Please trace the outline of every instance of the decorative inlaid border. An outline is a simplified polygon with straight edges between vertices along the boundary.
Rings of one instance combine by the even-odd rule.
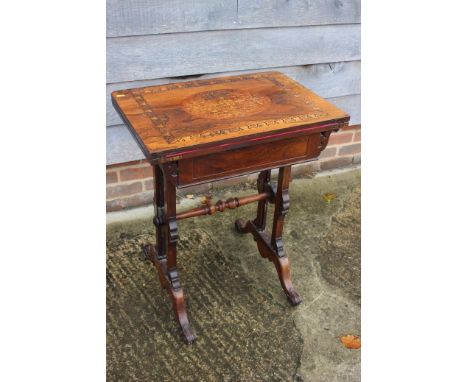
[[[255,79],[262,78],[267,78],[270,76],[263,74],[247,74],[249,75],[244,75],[232,77],[221,78],[205,79],[193,81],[176,83],[172,84],[157,86],[153,87],[149,87],[138,89],[144,93],[157,94],[171,90],[186,89],[193,88],[211,85],[233,83],[242,81]]]
[[[156,114],[150,105],[147,103],[142,94],[157,94],[173,90],[194,88],[212,85],[233,83],[247,80],[266,79],[282,89],[291,91],[304,90],[309,91],[308,89],[285,76],[281,82],[269,73],[261,73],[257,74],[253,73],[234,77],[218,78],[208,79],[177,83],[165,85],[118,91],[116,97],[131,95],[135,100],[163,137],[167,144],[179,143],[183,143],[203,138],[224,135],[236,132],[266,127],[283,123],[298,122],[306,120],[322,118],[328,115],[328,113],[315,106],[313,101],[301,92],[294,94],[294,97],[299,98],[302,103],[312,108],[313,112],[301,115],[292,116],[278,119],[267,120],[250,123],[245,125],[211,131],[207,131],[196,134],[178,137],[173,136],[170,131],[168,125],[169,118],[166,113]]]
[[[165,113],[160,114],[156,114],[150,105],[146,101],[142,95],[136,89],[132,89],[131,93],[133,97],[153,124],[159,131],[161,135],[166,141],[167,143],[171,143],[173,141],[174,137],[170,132],[167,125],[169,118]]]
[[[313,113],[306,114],[293,116],[277,119],[267,120],[250,123],[246,125],[241,126],[237,126],[229,128],[212,131],[208,131],[193,135],[190,135],[174,138],[171,143],[183,143],[204,138],[224,135],[236,132],[250,130],[276,125],[283,123],[298,122],[304,121],[313,118],[315,119],[321,117]]]

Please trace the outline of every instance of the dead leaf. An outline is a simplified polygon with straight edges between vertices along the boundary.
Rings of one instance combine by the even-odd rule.
[[[332,193],[326,193],[323,195],[323,199],[327,202],[329,203],[330,202],[336,198],[336,194]]]
[[[189,199],[194,199],[194,195],[193,194],[189,194],[185,196]]]
[[[350,334],[340,338],[340,340],[346,348],[351,349],[360,349],[361,347],[361,341],[359,337],[354,335],[350,335]]]

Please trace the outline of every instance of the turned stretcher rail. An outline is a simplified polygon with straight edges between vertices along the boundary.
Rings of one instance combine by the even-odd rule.
[[[222,212],[226,209],[234,209],[247,204],[267,199],[271,196],[269,192],[264,192],[258,194],[242,197],[237,198],[237,197],[227,199],[226,201],[222,200],[218,200],[215,204],[208,204],[205,206],[197,208],[187,211],[181,212],[176,214],[176,220],[205,215],[212,215],[218,212]]]

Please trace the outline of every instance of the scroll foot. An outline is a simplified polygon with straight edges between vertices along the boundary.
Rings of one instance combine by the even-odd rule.
[[[167,288],[173,302],[173,306],[175,314],[181,328],[184,340],[187,344],[191,344],[195,341],[196,337],[189,322],[185,305],[184,298],[182,290],[175,290],[172,288]]]
[[[292,306],[296,306],[298,305],[302,302],[302,298],[299,295],[295,290],[291,290],[286,293],[288,300]]]
[[[292,306],[296,306],[302,302],[302,299],[299,295],[294,288],[291,280],[289,259],[285,256],[278,256],[277,252],[273,250],[269,250],[266,257],[270,259],[269,260],[273,262],[277,271],[278,276],[281,285],[286,295],[288,300]],[[261,253],[267,248],[272,248],[261,243],[257,240],[258,247]]]
[[[172,301],[173,309],[182,331],[183,338],[188,345],[195,341],[196,337],[189,322],[185,303],[183,291],[180,285],[180,282],[177,270],[173,268],[169,273],[167,269],[167,261],[166,257],[158,255],[156,248],[152,245],[144,245],[143,250],[145,255],[154,265],[157,270],[162,287],[166,289]]]
[[[188,324],[184,326],[181,326],[182,330],[182,335],[183,333],[184,341],[188,344],[193,344],[196,338],[190,325],[191,324]]]
[[[258,250],[261,256],[273,262],[277,271],[278,277],[283,290],[292,306],[296,306],[302,302],[301,298],[294,288],[291,279],[291,275],[289,259],[284,255],[283,250],[279,251],[271,245],[271,237],[268,233],[259,230],[257,226],[251,221],[247,221],[245,224],[245,232],[249,232],[252,234],[257,245]],[[236,225],[237,227],[237,220]]]

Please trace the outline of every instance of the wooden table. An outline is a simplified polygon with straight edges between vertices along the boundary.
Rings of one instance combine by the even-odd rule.
[[[344,112],[278,71],[251,74],[116,91],[112,93],[112,101],[153,168],[156,245],[148,244],[144,248],[147,257],[157,268],[161,284],[168,292],[172,300],[174,310],[186,342],[191,343],[195,337],[188,319],[177,264],[178,220],[232,209],[257,201],[257,214],[253,220],[238,219],[234,225],[239,233],[252,233],[261,256],[274,262],[281,285],[290,303],[295,306],[302,301],[291,282],[289,261],[285,254],[282,237],[283,223],[289,208],[288,186],[291,178],[291,165],[317,158],[326,146],[331,133],[348,124],[350,117]],[[176,212],[176,188],[232,177],[260,171],[257,183],[258,193],[247,197],[231,198],[185,212]],[[272,233],[266,231],[267,203],[274,204]],[[277,185],[271,184],[271,172],[272,168],[279,168]]]

